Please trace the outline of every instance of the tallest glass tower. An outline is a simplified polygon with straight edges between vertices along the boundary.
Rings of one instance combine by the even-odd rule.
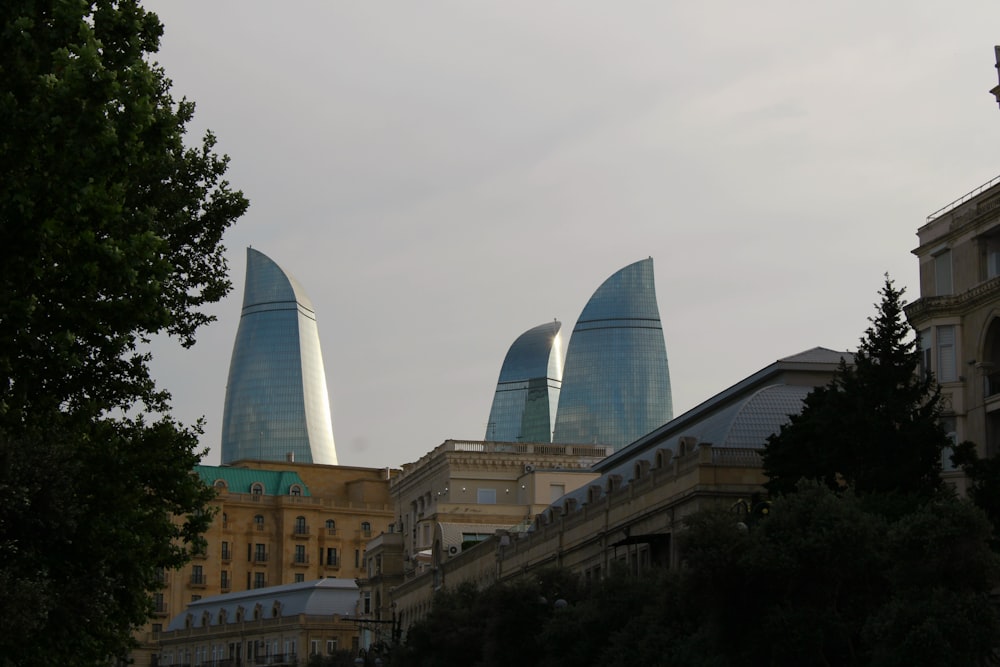
[[[656,299],[652,257],[625,267],[607,279],[595,292],[584,308],[572,332],[566,355],[553,439],[556,443],[592,443],[610,445],[620,449],[672,419],[672,400],[666,350]]]
[[[301,286],[294,278],[261,252],[248,247],[246,279],[242,313],[231,360],[223,417],[221,462],[225,464],[242,459],[285,461],[292,457],[298,462],[328,464],[337,464],[329,400],[314,307]]]

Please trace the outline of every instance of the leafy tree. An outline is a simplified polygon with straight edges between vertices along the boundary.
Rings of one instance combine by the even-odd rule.
[[[247,201],[223,180],[228,160],[215,154],[210,132],[196,149],[184,147],[183,138],[194,104],[172,99],[165,72],[147,58],[157,50],[163,26],[134,0],[10,0],[0,13],[0,256],[0,590],[0,665],[100,664],[129,650],[131,630],[147,621],[160,570],[182,565],[210,518],[203,508],[212,495],[190,471],[197,460],[199,425],[187,428],[169,418],[169,395],[151,380],[145,343],[162,332],[190,347],[197,327],[213,319],[200,308],[218,300],[230,290],[221,235],[246,209]]]
[[[951,444],[938,420],[940,405],[939,388],[929,372],[922,372],[918,342],[904,316],[903,292],[886,276],[877,313],[861,340],[851,365],[844,359],[830,384],[813,390],[805,399],[803,410],[769,438],[763,454],[765,472],[769,478],[768,489],[773,493],[792,493],[801,478],[818,479],[834,490],[850,485],[860,494],[882,493],[908,497],[929,498],[941,490],[941,452]]]

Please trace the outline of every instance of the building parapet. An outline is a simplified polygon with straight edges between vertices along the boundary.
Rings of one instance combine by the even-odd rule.
[[[983,306],[987,302],[995,301],[997,292],[1000,291],[1000,277],[995,277],[959,294],[935,296],[924,296],[905,306],[905,312],[908,320],[922,320],[938,314],[951,314],[955,312],[963,312]]]
[[[926,219],[925,225],[930,223],[950,212],[956,211],[955,218],[959,221],[995,209],[1000,206],[1000,202],[994,201],[978,202],[975,206],[959,213],[955,210],[959,207],[996,185],[1000,182],[1000,174],[992,179],[928,215]]]
[[[393,506],[386,503],[367,503],[308,496],[284,496],[229,492],[226,496],[226,502],[241,503],[275,506],[309,506],[325,508],[350,509],[368,511],[393,511]]]
[[[502,454],[576,457],[584,460],[587,465],[594,463],[606,457],[615,450],[611,445],[537,443],[515,443],[486,441],[446,440],[415,462],[403,464],[401,473],[392,480],[397,485],[401,480],[414,471],[424,468],[430,460],[450,452],[459,453]]]

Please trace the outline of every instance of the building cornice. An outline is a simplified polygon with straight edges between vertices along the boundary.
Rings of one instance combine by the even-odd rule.
[[[1000,277],[995,277],[959,294],[942,296],[924,297],[918,299],[904,308],[908,320],[912,322],[923,322],[937,317],[952,316],[956,314],[965,315],[996,301],[1000,294]]]

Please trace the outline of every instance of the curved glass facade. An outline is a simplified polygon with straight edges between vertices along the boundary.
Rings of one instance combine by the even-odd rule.
[[[221,462],[225,464],[242,459],[285,461],[291,453],[296,462],[337,464],[326,380],[313,304],[297,281],[261,252],[248,247],[246,280],[242,313],[231,359],[223,417]]]
[[[614,446],[616,451],[672,419],[672,400],[666,351],[656,299],[652,257],[627,266],[611,276],[597,289],[583,310],[572,332],[567,351],[553,439],[556,443],[594,443]]]
[[[561,384],[562,366],[560,333],[561,322],[555,321],[532,328],[518,337],[509,349],[502,366],[491,410],[485,440],[501,442],[550,442]]]

